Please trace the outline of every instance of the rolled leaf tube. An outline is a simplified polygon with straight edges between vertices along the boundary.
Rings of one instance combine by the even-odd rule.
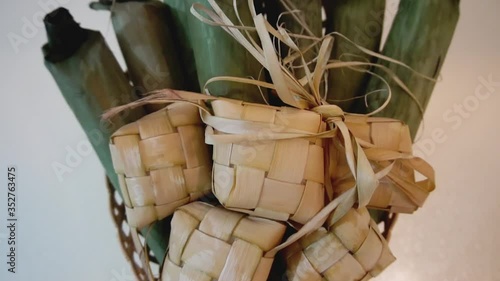
[[[103,166],[114,187],[118,188],[118,179],[114,172],[108,144],[109,137],[118,128],[143,116],[143,109],[135,109],[116,116],[110,122],[101,120],[101,116],[106,110],[115,106],[128,103],[136,99],[131,87],[115,58],[99,32],[81,28],[66,9],[60,8],[48,14],[44,19],[48,37],[48,43],[43,46],[45,65],[52,75],[64,98],[87,135]]]
[[[402,0],[386,43],[383,50],[384,55],[403,62],[417,72],[433,78],[438,78],[442,66],[452,39],[459,16],[459,0],[451,0],[435,1],[429,0]],[[403,121],[409,125],[412,138],[416,133],[422,118],[418,103],[425,109],[432,94],[435,82],[419,77],[416,73],[398,65],[380,60],[377,62],[388,67],[405,83],[415,96],[419,103],[416,102],[383,71],[378,70],[374,71],[388,81],[392,90],[392,98],[387,108],[378,115],[393,118]],[[368,104],[368,111],[377,108],[383,104],[386,99],[386,95],[369,95]],[[369,82],[367,92],[384,88],[380,80],[372,77]],[[365,106],[361,103],[355,108],[359,111],[365,110]]]
[[[340,0],[338,1],[325,1],[326,21],[326,33],[338,32],[344,35],[355,43],[370,50],[378,52],[380,45],[384,17],[385,5],[385,0]],[[329,69],[327,100],[340,106],[345,110],[349,110],[353,100],[348,100],[354,97],[364,94],[368,77],[366,73],[347,68]],[[364,53],[347,41],[338,37],[334,43],[331,58],[344,61],[373,61],[372,57]]]
[[[186,76],[179,55],[179,47],[177,42],[172,35],[173,27],[167,20],[171,17],[168,7],[160,2],[154,1],[129,1],[115,3],[112,7],[112,20],[114,29],[121,49],[127,65],[129,77],[137,91],[144,93],[159,89],[170,88],[172,89],[193,90],[197,89],[188,89],[189,85],[194,85],[189,80],[185,80]]]
[[[220,27],[207,25],[191,14],[189,10],[192,4],[196,3],[200,3],[208,7],[209,5],[207,0],[192,0],[184,1],[184,7],[176,1],[165,0],[167,4],[180,6],[177,10],[179,20],[182,25],[181,30],[189,33],[188,38],[190,45],[193,49],[200,88],[203,88],[205,84],[210,78],[218,76],[229,76],[259,79],[260,71],[262,67],[254,57],[234,39]],[[262,96],[259,90],[256,86],[232,82],[216,82],[208,86],[208,89],[212,95],[228,97],[241,100],[255,102],[263,102]],[[239,25],[233,6],[233,0],[224,0],[216,2],[235,25]],[[253,26],[253,22],[247,2],[238,2],[238,11],[244,25]],[[256,41],[257,37],[255,32],[250,32]]]
[[[183,0],[164,0],[164,3],[170,8],[171,18],[171,22],[173,26],[172,33],[175,41],[178,45],[179,53],[183,66],[184,73],[186,74],[186,85],[188,90],[199,92],[198,77],[193,49],[189,40],[189,28],[187,23],[188,17],[192,16],[189,10],[190,6],[188,4],[189,1]]]

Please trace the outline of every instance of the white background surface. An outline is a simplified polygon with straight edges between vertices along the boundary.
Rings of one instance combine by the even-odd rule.
[[[86,136],[64,101],[49,73],[44,68],[40,47],[45,41],[45,32],[39,23],[46,11],[35,1],[2,1],[0,12],[0,88],[1,92],[0,113],[0,190],[0,280],[93,280],[116,281],[133,280],[121,250],[108,210],[103,171],[94,153],[84,157],[81,164],[59,182],[51,167],[54,161],[63,162],[68,147],[74,149]],[[448,281],[482,280],[487,281],[500,280],[500,226],[499,181],[500,163],[498,109],[500,105],[500,19],[497,14],[500,9],[500,2],[495,0],[462,1],[460,22],[442,72],[443,80],[436,88],[427,110],[425,120],[426,128],[415,148],[423,153],[436,169],[438,178],[438,188],[429,198],[425,207],[412,216],[402,216],[395,229],[391,246],[399,260],[376,280],[407,281],[433,280]],[[5,168],[12,163],[18,167],[19,226],[18,231],[18,272],[15,276],[5,271],[6,237],[5,217],[6,213]],[[87,1],[59,0],[84,27],[101,30],[116,55],[120,56],[107,13],[90,11],[87,7]],[[26,20],[35,24],[27,42],[18,46],[18,53],[9,42],[8,33],[21,34]],[[483,94],[490,93],[488,98],[480,101],[474,96],[482,78],[499,82],[480,90]],[[454,106],[465,102],[469,110],[462,116],[454,112]],[[439,130],[444,137],[432,140],[434,130]],[[442,117],[446,112],[457,120],[452,122]]]

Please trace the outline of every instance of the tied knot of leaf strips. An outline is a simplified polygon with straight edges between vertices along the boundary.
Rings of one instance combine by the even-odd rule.
[[[326,105],[322,105],[312,108],[311,110],[319,114],[323,117],[324,121],[328,123],[331,127],[335,122],[343,121],[342,122],[345,120],[345,116],[344,112],[339,106],[331,104],[324,104]]]

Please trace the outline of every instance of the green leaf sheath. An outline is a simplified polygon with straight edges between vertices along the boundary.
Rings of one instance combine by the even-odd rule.
[[[136,97],[125,75],[122,71],[118,63],[99,32],[87,30],[88,38],[78,49],[75,53],[61,61],[55,62],[45,59],[45,65],[52,75],[67,103],[87,135],[114,187],[119,190],[118,180],[113,167],[109,147],[109,140],[112,133],[122,126],[136,120],[144,114],[143,110],[140,108],[125,112],[112,118],[111,122],[101,120],[101,116],[106,110],[116,106],[132,102]]]
[[[357,44],[373,51],[379,52],[383,26],[385,7],[385,0],[343,0],[329,1],[324,1],[326,16],[327,16],[325,25],[326,33],[338,32],[344,35]],[[344,110],[348,110],[353,103],[353,100],[343,101],[366,93],[365,89],[368,78],[368,74],[347,68],[329,69],[328,80],[328,89],[327,98],[330,102],[341,106]],[[372,57],[364,53],[350,43],[336,35],[331,57],[333,59],[345,61],[361,61],[366,62],[373,61]]]
[[[442,66],[452,39],[459,16],[459,0],[401,0],[398,11],[383,50],[384,55],[400,61],[408,65],[416,71],[433,78],[438,78]],[[413,138],[419,127],[422,115],[416,102],[387,75],[379,70],[374,71],[388,81],[392,90],[392,98],[388,106],[378,115],[398,119],[408,124]],[[380,60],[377,62],[390,68],[410,89],[425,110],[431,96],[435,83],[417,76],[413,72],[393,63],[388,63]],[[383,104],[387,95],[383,93],[370,96],[368,100],[369,110],[373,110]],[[367,91],[371,91],[385,88],[381,81],[372,76],[369,81]],[[362,104],[358,104],[357,111],[365,111],[366,107]]]
[[[186,86],[194,83],[186,83],[184,69],[179,56],[179,49],[177,43],[172,35],[173,28],[168,20],[171,16],[168,6],[158,1],[152,1],[140,2],[132,1],[130,2],[118,2],[114,4],[112,11],[112,21],[119,45],[124,57],[128,70],[129,77],[133,84],[136,91],[142,94],[155,90],[167,88],[178,89],[186,89]]]
[[[193,50],[200,88],[202,88],[210,78],[218,76],[231,76],[258,79],[262,67],[255,58],[234,39],[220,27],[207,25],[191,14],[189,10],[192,4],[199,3],[209,7],[208,1],[204,0],[191,0],[183,1],[185,6],[177,1],[165,0],[178,14],[182,27],[178,30],[182,30],[188,34],[188,41]],[[222,96],[252,102],[263,102],[262,96],[256,86],[231,82],[216,82],[208,86],[210,93],[215,96]],[[233,0],[222,0],[217,2],[234,24],[239,26],[233,7]],[[246,1],[239,2],[238,11],[244,25],[253,25],[253,21]],[[257,40],[257,33],[251,32],[252,39]]]
[[[198,77],[194,54],[189,38],[188,16],[192,16],[189,11],[190,5],[188,5],[189,0],[164,0],[164,2],[170,9],[170,15],[171,13],[170,21],[173,27],[172,29],[172,35],[176,43],[177,48],[179,51],[182,67],[185,74],[186,89],[195,92],[199,92],[200,88],[198,82]]]
[[[171,220],[173,216],[170,216],[154,223],[151,226],[142,228],[140,233],[145,237],[148,246],[152,251],[159,264],[162,265],[164,261],[167,251],[169,241],[171,226]]]
[[[322,23],[321,12],[322,4],[321,0],[302,1],[296,0],[286,0],[285,3],[291,10],[299,10],[303,12],[294,15],[307,25],[307,30],[297,21],[293,15],[287,14],[282,14],[288,11],[282,1],[278,0],[272,0],[270,1],[265,1],[266,7],[266,11],[268,15],[268,19],[275,28],[278,24],[283,27],[293,34],[300,34],[310,36],[314,36],[320,38],[322,35],[323,21]],[[306,62],[310,62],[316,57],[319,46],[304,53],[302,53]],[[300,39],[297,44],[300,49],[304,50],[315,41],[304,39]],[[299,79],[305,76],[305,71],[301,68],[294,68],[295,77]],[[284,44],[281,44],[282,57],[286,56],[288,51]],[[294,66],[302,66],[303,64],[300,59],[296,59],[293,63]],[[310,63],[308,66],[311,71],[314,70],[315,63]],[[281,14],[281,17],[278,23],[278,19]]]

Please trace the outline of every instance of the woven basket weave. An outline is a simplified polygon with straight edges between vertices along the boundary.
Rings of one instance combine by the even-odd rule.
[[[290,131],[316,133],[324,131],[326,127],[319,114],[313,112],[283,107],[283,108],[223,100],[212,101],[212,108],[216,117],[225,119],[238,120],[250,125],[255,124],[265,128],[247,132],[253,139],[246,143],[215,143],[213,157],[214,163],[213,190],[215,195],[226,208],[230,208],[257,216],[284,221],[289,219],[301,223],[305,223],[320,210],[324,207],[324,166],[323,144],[321,139],[317,138],[306,139],[300,138],[285,140],[270,140],[268,135],[286,130]]]
[[[118,232],[121,244],[125,254],[132,267],[137,279],[143,281],[147,280],[147,269],[144,268],[142,263],[138,262],[134,262],[134,255],[139,256],[141,255],[140,249],[136,249],[132,238],[129,233],[123,231],[122,225],[127,223],[125,216],[125,207],[122,200],[118,200],[119,197],[108,180],[107,185],[109,194],[110,208],[111,214]],[[384,222],[384,236],[388,241],[392,229],[395,226],[396,218],[395,214]],[[157,259],[150,255],[149,259],[151,263]],[[163,280],[168,280],[166,276]],[[280,277],[281,274],[277,273]]]
[[[396,160],[392,169],[388,176],[381,179],[380,183],[372,197],[368,207],[374,209],[380,209],[396,213],[412,213],[424,204],[425,200],[434,187],[426,182],[416,183],[415,177],[414,167],[407,165],[406,160]],[[349,129],[355,137],[369,144],[374,145],[378,148],[410,155],[412,154],[412,142],[408,126],[398,120],[386,118],[372,118],[352,116],[347,116],[345,122]],[[337,147],[331,151],[337,154],[337,164],[331,169],[335,172],[332,179],[334,188],[337,195],[352,187],[354,183],[354,179],[351,175],[343,153],[343,148]],[[377,169],[388,165],[389,161],[372,161],[372,165]],[[369,158],[371,153],[367,152]]]
[[[261,218],[249,217],[243,214],[216,207],[200,202],[194,202],[179,208],[175,213],[171,222],[172,228],[169,241],[169,251],[163,267],[161,281],[172,280],[199,281],[205,280],[234,281],[265,281],[270,271],[274,258],[264,257],[265,253],[280,243],[286,228],[284,224]]]
[[[199,116],[198,108],[192,105],[183,103],[174,103],[161,110],[146,116],[133,123],[127,124],[112,135],[110,147],[114,167],[120,182],[120,186],[125,202],[128,222],[131,227],[142,227],[172,214],[176,208],[194,200],[210,192],[211,165],[204,139],[203,125]]]
[[[327,229],[322,228],[302,238],[298,242],[293,244],[285,250],[285,257],[287,264],[287,276],[289,281],[366,281],[380,273],[395,260],[384,238],[379,232],[376,224],[372,221],[366,208],[352,209],[340,220],[331,226],[327,221]]]

